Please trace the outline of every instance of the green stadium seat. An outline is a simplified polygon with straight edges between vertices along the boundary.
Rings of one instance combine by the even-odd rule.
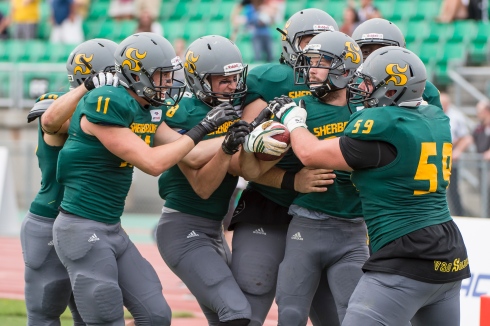
[[[160,14],[159,16],[161,20],[165,21],[169,19],[171,19],[170,18],[174,12],[178,2],[180,2],[178,0],[175,0],[171,1],[163,1],[160,8]]]
[[[462,63],[466,61],[467,51],[465,47],[460,43],[456,43],[448,42],[444,44],[444,45],[441,57],[439,61],[438,60],[438,64],[447,64],[451,61],[455,61],[460,62]]]
[[[469,59],[472,63],[477,64],[484,64],[488,61],[490,60],[489,54],[490,52],[490,47],[488,42],[486,43],[471,43],[469,51]]]
[[[428,33],[425,38],[425,41],[434,42],[443,42],[453,33],[454,27],[452,24],[441,23],[435,22],[430,22],[429,25],[428,29]]]
[[[51,25],[48,20],[44,20],[46,21],[41,21],[38,26],[38,32],[37,30],[38,37],[39,39],[48,40],[49,40],[50,35],[51,31]]]
[[[182,38],[184,35],[184,31],[187,27],[186,28],[187,22],[185,21],[178,21],[168,20],[170,21],[166,21],[162,22],[164,29],[164,35],[168,40],[172,41],[177,38]]]
[[[481,21],[477,23],[477,29],[476,34],[473,39],[472,41],[478,43],[486,43],[487,41],[490,37],[490,23],[482,22]]]
[[[125,20],[127,21],[115,22],[114,25],[113,30],[110,38],[116,42],[120,42],[127,37],[135,33],[138,23],[134,20]]]
[[[326,4],[326,6],[324,1],[322,5],[314,8],[318,8],[323,10],[330,14],[337,22],[341,21],[343,18],[343,13],[345,9],[347,6],[345,1],[331,0]]]
[[[382,16],[389,20],[392,20],[393,10],[394,12],[395,5],[393,1],[379,1],[381,2],[376,2],[375,4]]]
[[[89,20],[93,20],[104,19],[109,17],[108,12],[109,8],[109,4],[105,2],[96,1],[91,4],[87,19]]]
[[[460,20],[454,22],[453,25],[454,27],[452,35],[449,35],[448,42],[459,43],[468,43],[473,38],[477,31],[477,27],[475,22],[471,20]]]
[[[0,62],[8,62],[9,58],[9,54],[12,44],[15,41],[13,40],[2,40],[0,44],[1,44],[0,49]]]
[[[286,1],[285,15],[286,19],[289,19],[292,15],[301,10],[307,7],[306,6],[307,1],[303,0],[298,0],[296,1]]]
[[[99,32],[96,36],[98,38],[103,38],[112,39],[112,35],[116,32],[115,29],[115,22],[111,19],[107,19],[102,22]]]
[[[254,51],[252,45],[252,43],[248,42],[239,41],[237,44],[241,52],[244,63],[250,64],[253,63],[257,63],[255,62],[254,61]]]
[[[430,42],[423,42],[420,47],[419,53],[416,54],[420,57],[420,58],[426,65],[435,62],[439,59],[440,55],[441,48],[441,44],[436,42],[432,42],[428,41]]]
[[[436,0],[437,1],[419,1],[416,5],[417,9],[413,16],[410,18],[413,20],[421,20],[428,21],[432,20],[439,14],[439,10],[441,5],[441,2]]]
[[[230,24],[228,21],[220,20],[216,20],[218,21],[211,21],[205,24],[205,34],[208,35],[213,35],[211,34],[220,35],[229,38],[231,33]]]
[[[14,41],[10,43],[10,47],[8,55],[7,60],[11,62],[24,62],[28,61],[28,57],[27,50],[30,44],[30,41],[26,40],[12,40]]]
[[[231,13],[236,3],[237,2],[227,0],[222,2],[221,2],[219,6],[217,11],[214,13],[210,13],[210,18],[214,20],[225,20],[229,21],[230,19]]]
[[[183,35],[185,39],[189,40],[191,42],[200,37],[206,35],[206,30],[203,22],[199,21],[189,21],[186,25]]]
[[[411,1],[398,1],[394,4],[394,8],[392,14],[384,16],[388,19],[395,20],[404,20],[408,21],[415,13],[417,9],[417,6]],[[383,15],[385,15],[384,12]]]
[[[5,16],[9,15],[10,13],[10,1],[0,1],[0,12]]]
[[[103,20],[91,20],[89,21],[85,21],[83,24],[83,28],[86,40],[87,39],[92,39],[97,37],[100,33],[102,26]]]
[[[29,46],[28,45],[27,57],[27,61],[32,63],[41,62],[45,61],[45,51],[49,51],[48,46],[48,45],[45,41],[41,40],[31,40]]]
[[[183,1],[179,1],[176,5],[172,14],[170,17],[171,20],[173,20],[188,19],[194,11],[194,4],[190,2]]]
[[[429,25],[427,22],[423,21],[410,21],[407,25],[407,32],[404,34],[406,39],[407,43],[424,39],[428,33]]]

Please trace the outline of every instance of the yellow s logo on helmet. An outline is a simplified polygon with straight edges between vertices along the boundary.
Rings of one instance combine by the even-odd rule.
[[[195,64],[198,60],[199,59],[199,55],[195,57],[193,51],[188,51],[186,55],[184,66],[184,67],[188,72],[192,74],[195,72],[196,68]]]
[[[125,54],[128,59],[126,59],[122,62],[121,66],[128,66],[130,70],[137,72],[141,70],[137,63],[142,59],[146,57],[147,53],[148,52],[140,53],[139,54],[138,49],[134,48],[128,48],[125,53]]]
[[[349,58],[351,59],[352,63],[356,64],[360,63],[361,58],[359,46],[355,43],[351,42],[345,42],[344,47],[345,54],[344,58],[345,60]]]
[[[287,30],[291,23],[291,20],[288,20],[285,25],[284,30],[283,29],[284,34],[280,33],[283,35],[281,37],[282,41],[285,41],[287,36],[288,32]]]
[[[402,86],[406,84],[408,80],[408,77],[404,74],[408,69],[408,64],[406,64],[403,68],[401,67],[397,64],[388,64],[385,70],[391,77],[387,80],[387,84],[391,81],[396,86]]]
[[[90,67],[89,67],[81,60],[82,58],[88,63],[90,63],[93,59],[94,55],[87,56],[86,54],[77,54],[74,59],[75,62],[77,66],[74,69],[73,73],[75,74],[78,72],[83,75],[90,74],[91,72]]]

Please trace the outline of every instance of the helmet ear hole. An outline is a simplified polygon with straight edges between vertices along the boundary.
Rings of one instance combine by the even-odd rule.
[[[136,74],[131,73],[131,75],[132,79],[136,81],[137,83],[140,79],[139,76]]]

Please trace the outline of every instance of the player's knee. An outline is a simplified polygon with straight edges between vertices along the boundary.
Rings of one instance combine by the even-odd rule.
[[[277,280],[277,270],[279,263],[274,263],[274,257],[270,256],[266,264],[263,258],[256,255],[244,255],[240,257],[239,265],[240,267],[235,272],[235,278],[242,291],[252,295],[261,296],[274,291]]]
[[[77,274],[75,278],[73,289],[74,297],[75,295],[78,310],[85,322],[97,324],[98,323],[109,323],[124,319],[123,314],[123,303],[121,291],[117,283],[99,280],[80,274]]]
[[[283,326],[295,326],[306,325],[308,316],[308,314],[305,314],[301,311],[300,310],[293,307],[289,307],[287,308],[281,309],[280,313],[279,314],[279,321],[278,325]]]
[[[219,326],[245,326],[249,325],[250,319],[247,319],[243,318],[241,319],[237,319],[224,322],[219,321]]]

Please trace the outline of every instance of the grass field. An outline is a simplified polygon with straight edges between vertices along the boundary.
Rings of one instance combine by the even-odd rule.
[[[24,301],[20,300],[0,299],[0,326],[26,326],[27,315]],[[68,308],[61,317],[61,326],[69,326],[73,325],[71,314]],[[182,311],[177,311],[172,313],[172,318],[189,318],[193,317],[193,313]],[[125,311],[125,319],[132,319],[131,314],[127,311]]]

